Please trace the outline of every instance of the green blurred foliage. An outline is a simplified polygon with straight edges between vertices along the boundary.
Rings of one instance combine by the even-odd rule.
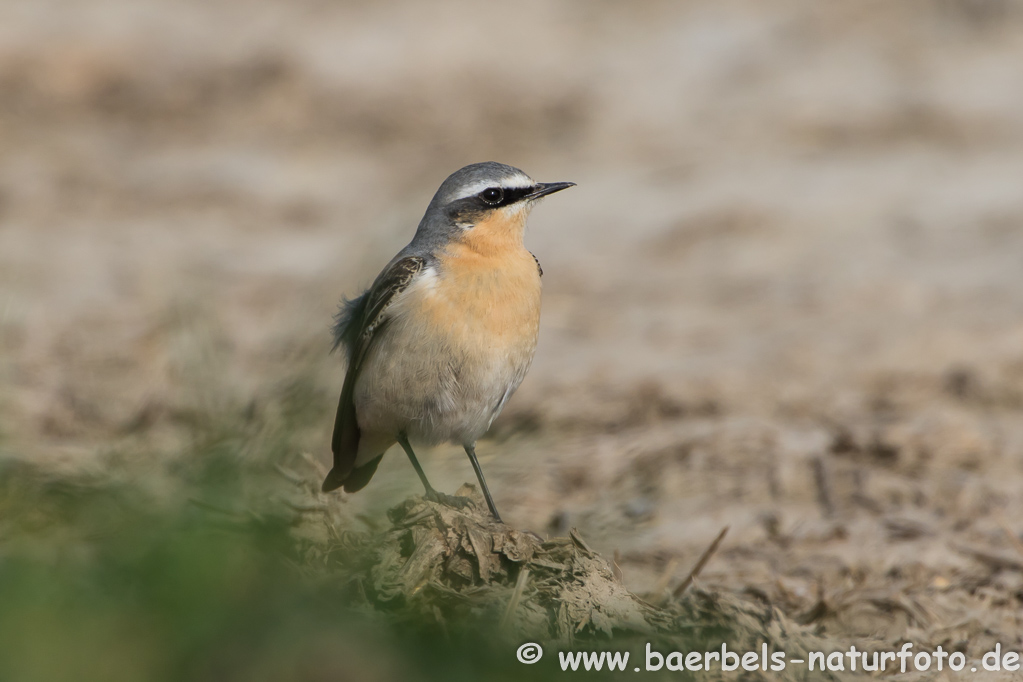
[[[208,489],[203,479],[180,487],[187,495],[162,502],[130,481],[115,483],[108,478],[61,477],[9,460],[0,471],[0,679],[16,681],[117,681],[202,680],[477,679],[481,669],[500,678],[501,658],[514,660],[513,645],[495,646],[483,635],[459,643],[435,627],[388,624],[384,619],[356,613],[349,606],[343,584],[303,567],[285,516],[222,512],[188,500],[217,492],[216,505],[229,509],[245,500],[224,495],[221,476],[229,466],[221,456],[220,469]],[[236,466],[234,474],[243,478],[245,470]]]
[[[294,532],[295,513],[265,493],[273,485],[260,460],[243,456],[252,444],[236,432],[233,437],[205,434],[188,453],[170,458],[159,474],[118,453],[108,457],[106,467],[95,473],[62,474],[12,458],[0,459],[0,680],[15,682],[100,682],[338,680],[497,680],[558,674],[552,660],[527,668],[515,661],[516,642],[497,635],[497,629],[471,624],[411,623],[353,608],[346,580],[304,560],[303,542]]]

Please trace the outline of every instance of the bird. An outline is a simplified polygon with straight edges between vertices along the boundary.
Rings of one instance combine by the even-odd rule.
[[[368,290],[354,298],[344,299],[333,325],[334,350],[342,346],[348,363],[335,418],[332,440],[333,465],[321,486],[324,493],[341,488],[350,493],[367,486],[386,451],[397,442],[403,449],[424,486],[427,499],[464,507],[466,500],[440,493],[431,486],[412,448],[412,443],[430,445],[450,442],[465,448],[490,512],[496,522],[502,522],[477,459],[476,446],[522,381],[532,363],[539,334],[542,270],[538,259],[524,247],[526,219],[539,199],[576,185],[571,182],[539,183],[516,167],[494,162],[468,164],[445,179],[430,202],[411,241],[385,266]]]

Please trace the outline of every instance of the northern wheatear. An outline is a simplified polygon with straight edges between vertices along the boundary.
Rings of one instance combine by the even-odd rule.
[[[492,515],[501,521],[475,454],[475,442],[484,434],[523,379],[533,359],[539,328],[542,271],[537,259],[523,246],[523,232],[529,212],[539,198],[575,185],[571,182],[537,183],[519,169],[491,162],[468,165],[449,176],[434,195],[411,242],[390,261],[367,291],[343,305],[334,328],[335,347],[344,345],[349,363],[338,406],[332,440],[333,465],[321,489],[356,491],[368,484],[386,450],[397,442],[405,451],[431,499],[451,499],[433,490],[409,442],[429,444],[452,442],[463,446],[472,464]]]

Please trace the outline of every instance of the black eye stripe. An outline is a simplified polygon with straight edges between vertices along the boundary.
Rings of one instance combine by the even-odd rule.
[[[488,208],[494,208],[506,206],[517,202],[536,191],[537,187],[531,186],[529,187],[505,188],[496,187],[488,188],[478,195]],[[495,189],[499,190],[503,189],[503,197],[498,201],[489,200],[487,193]]]
[[[452,222],[473,223],[481,213],[514,204],[537,192],[540,187],[534,186],[525,187],[503,188],[496,185],[484,189],[477,193],[451,202],[446,208],[446,212]],[[498,202],[486,201],[481,195],[489,189],[503,189],[503,197]]]
[[[509,204],[518,201],[535,191],[536,187],[522,187],[520,188],[509,188],[505,189],[505,201],[502,203]]]

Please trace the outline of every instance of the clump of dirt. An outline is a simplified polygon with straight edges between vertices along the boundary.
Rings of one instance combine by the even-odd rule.
[[[805,651],[821,644],[811,632],[788,618],[765,599],[692,588],[675,598],[656,604],[627,590],[613,564],[592,549],[574,528],[567,537],[546,538],[493,521],[475,487],[466,483],[456,494],[469,502],[461,509],[418,497],[409,498],[388,511],[390,526],[375,532],[340,531],[329,523],[331,539],[321,549],[325,567],[347,579],[355,604],[412,623],[431,623],[443,628],[475,627],[484,621],[497,622],[502,633],[511,638],[535,640],[563,646],[614,637],[618,646],[630,640],[660,642],[677,649],[720,648],[721,643],[756,651],[765,643],[774,650]]]
[[[393,613],[457,623],[476,615],[490,614],[499,619],[506,629],[526,635],[569,641],[575,637],[620,632],[652,634],[671,630],[673,617],[638,598],[616,580],[611,564],[590,549],[578,533],[545,541],[537,535],[495,522],[481,503],[474,487],[465,485],[457,493],[471,502],[463,510],[414,496],[389,511],[390,528],[376,534],[343,531],[329,551],[332,563],[349,574],[368,604]]]

